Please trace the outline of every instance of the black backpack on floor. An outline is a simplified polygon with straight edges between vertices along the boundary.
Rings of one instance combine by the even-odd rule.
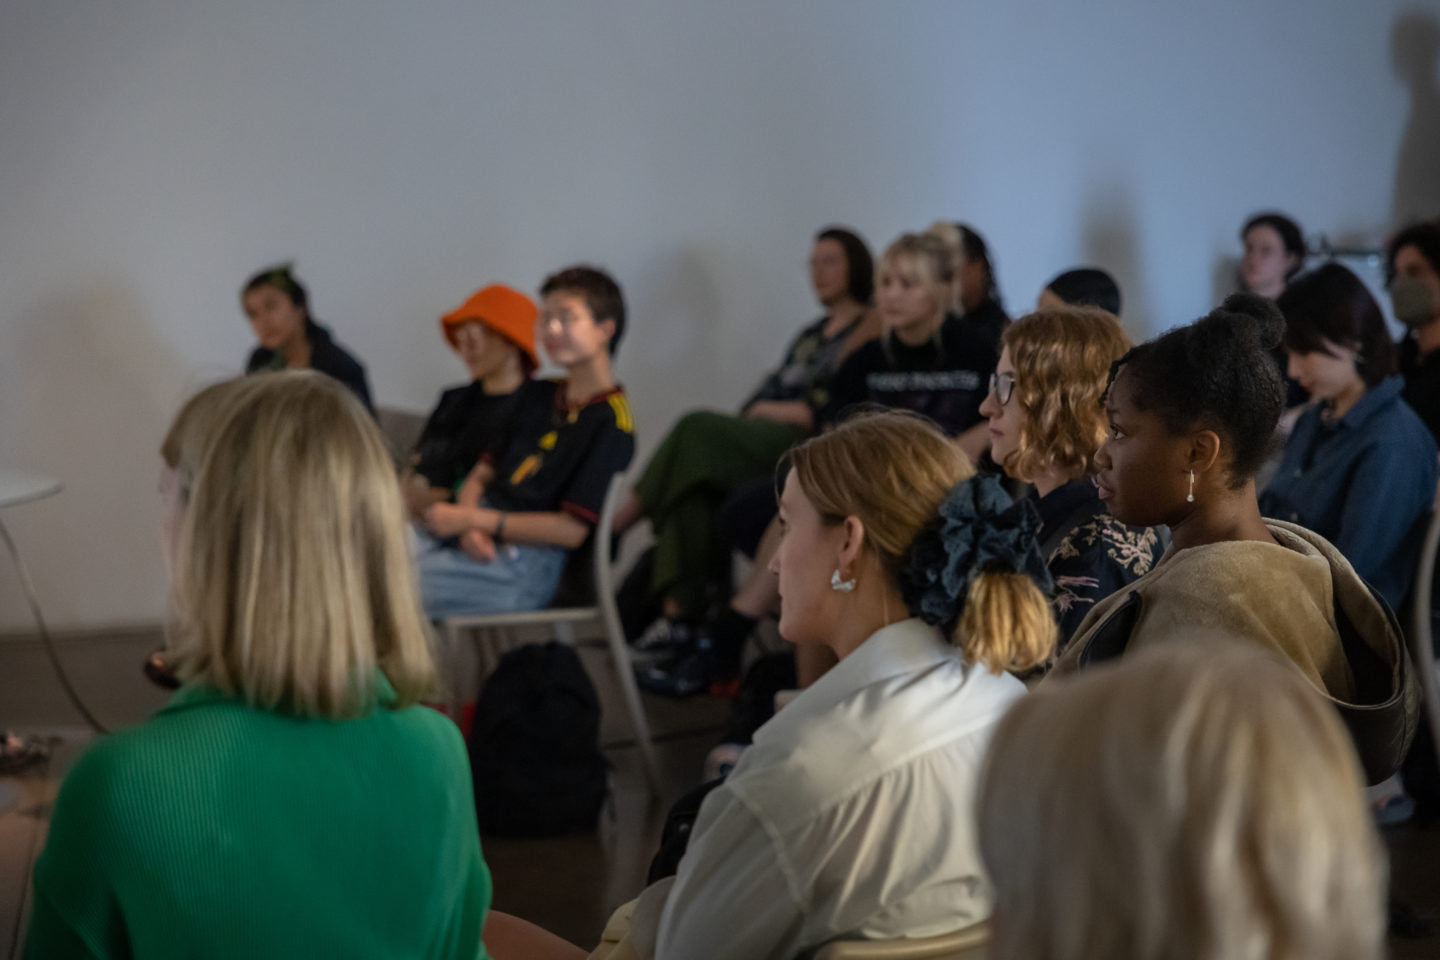
[[[476,704],[469,745],[479,826],[483,833],[499,836],[541,837],[594,829],[607,793],[607,765],[599,746],[600,710],[597,694],[573,648],[557,641],[523,646],[504,655],[483,688]]]

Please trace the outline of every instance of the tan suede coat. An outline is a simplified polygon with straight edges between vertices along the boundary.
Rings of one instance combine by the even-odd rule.
[[[1117,620],[1134,619],[1121,649],[1127,651],[1200,632],[1256,642],[1290,661],[1338,707],[1353,730],[1368,773],[1400,761],[1388,755],[1407,746],[1418,721],[1418,693],[1402,641],[1387,611],[1336,548],[1314,532],[1287,522],[1265,521],[1277,543],[1227,542],[1168,552],[1152,571],[1094,606],[1049,675],[1065,675],[1095,661],[1102,646],[1111,657]],[[1362,727],[1372,727],[1381,711],[1399,719],[1386,728],[1404,729],[1403,744],[1388,742],[1367,755],[1367,743],[1375,738],[1355,732],[1356,714]],[[1351,648],[1345,648],[1337,618],[1343,616],[1353,628]]]

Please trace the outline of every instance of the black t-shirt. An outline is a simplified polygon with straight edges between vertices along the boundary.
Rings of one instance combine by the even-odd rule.
[[[992,298],[987,298],[972,310],[965,313],[961,318],[964,323],[986,340],[993,343],[997,356],[1001,348],[1000,341],[1004,330],[1010,321],[1008,316],[998,302]]]
[[[479,460],[488,454],[493,458],[506,451],[514,426],[515,415],[524,390],[523,386],[507,394],[487,394],[480,380],[443,391],[415,446],[418,461],[414,469],[433,486],[449,488],[462,481]]]
[[[1440,443],[1440,350],[1435,350],[1421,358],[1415,339],[1408,336],[1399,342],[1400,368],[1405,382],[1402,397],[1421,419]]]
[[[531,381],[521,387],[518,414],[513,436],[504,454],[496,459],[496,479],[486,488],[485,499],[489,506],[509,512],[566,512],[593,525],[598,519],[612,476],[628,467],[634,451],[633,421],[625,392],[620,386],[597,396],[576,408],[566,406],[564,380]]]
[[[374,411],[364,366],[335,341],[327,328],[307,318],[306,323],[306,335],[311,347],[310,368],[333,377],[351,390],[373,415]],[[256,347],[247,361],[246,373],[283,370],[286,366],[285,355],[263,347]]]
[[[935,421],[948,435],[958,435],[981,420],[979,408],[988,392],[988,379],[998,361],[998,350],[988,335],[958,316],[948,315],[942,324],[938,337],[912,347],[891,336],[872,341],[857,349],[843,364],[832,383],[830,403],[819,417],[822,424],[836,421],[852,406],[866,403],[918,412]]]

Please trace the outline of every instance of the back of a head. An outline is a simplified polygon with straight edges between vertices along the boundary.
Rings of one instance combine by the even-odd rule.
[[[911,605],[910,613],[948,630],[969,660],[994,671],[1027,669],[1046,660],[1054,648],[1055,628],[1048,603],[1032,578],[1035,568],[1000,563],[1001,558],[983,549],[1022,532],[1002,514],[1013,505],[996,484],[994,500],[989,486],[978,492],[967,489],[971,511],[962,518],[941,516],[963,484],[978,482],[972,462],[934,423],[916,414],[895,411],[861,413],[796,447],[788,456],[802,490],[823,518],[857,517],[864,526],[866,545]],[[947,609],[937,616],[921,608],[923,599],[913,587],[916,543],[932,544],[938,536],[937,526],[947,519],[965,527],[972,545],[981,544],[984,570],[963,569],[957,595],[946,597]],[[1021,543],[1000,544],[1000,551],[1020,553]]]
[[[1274,303],[1257,295],[1242,293],[1232,295],[1209,315],[1134,348],[1121,359],[1117,372],[1129,378],[1136,407],[1157,414],[1172,433],[1179,434],[1198,428],[1214,429],[1231,450],[1230,484],[1237,489],[1253,478],[1268,455],[1285,402],[1285,385],[1271,352],[1280,345],[1286,322]]]
[[[1005,960],[1377,960],[1384,940],[1384,860],[1369,816],[1354,748],[1333,708],[1293,669],[1248,646],[1200,636],[1149,650],[1042,688],[1016,703],[992,741],[980,796],[980,846],[997,891],[990,958]]]
[[[1046,287],[1058,298],[1069,305],[1078,307],[1091,306],[1106,311],[1118,317],[1121,313],[1122,299],[1118,284],[1110,274],[1098,268],[1080,268],[1067,271],[1055,277]]]
[[[1055,467],[1071,479],[1094,472],[1094,458],[1108,430],[1102,402],[1111,368],[1131,346],[1115,315],[1091,306],[1065,310],[1040,310],[1012,322],[1002,334],[1002,345],[1008,350],[1015,375],[1014,399],[1026,411],[1017,447],[1004,464],[1006,472],[1027,482]]]
[[[1394,345],[1379,305],[1359,277],[1341,264],[1330,262],[1293,281],[1276,301],[1286,321],[1284,344],[1288,350],[1296,353],[1331,352],[1324,342],[1359,348],[1356,367],[1367,386],[1373,386],[1395,372],[1396,366]]]
[[[177,620],[173,648],[181,674],[267,709],[339,719],[365,712],[375,702],[377,667],[389,678],[401,706],[412,704],[433,687],[434,673],[404,535],[403,512],[391,462],[375,423],[344,386],[318,373],[293,372],[241,379],[213,387],[187,405],[180,447],[197,462],[187,490],[176,561],[174,592]]]

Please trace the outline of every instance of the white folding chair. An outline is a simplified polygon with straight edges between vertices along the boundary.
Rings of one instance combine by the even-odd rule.
[[[636,682],[615,598],[616,590],[612,549],[614,517],[620,500],[628,487],[625,473],[616,473],[610,482],[598,522],[592,534],[593,566],[593,595],[582,605],[559,606],[538,611],[443,618],[439,623],[452,660],[458,655],[467,634],[482,638],[477,644],[486,673],[492,668],[501,651],[493,641],[498,636],[503,644],[515,628],[552,625],[558,640],[576,646],[576,625],[599,623],[624,700],[649,786],[655,796],[661,796],[661,783],[647,718]],[[452,694],[451,714],[458,719],[459,699]]]
[[[1412,592],[1409,629],[1404,631],[1408,641],[1413,666],[1419,674],[1426,715],[1437,754],[1440,761],[1440,685],[1437,681],[1431,615],[1433,582],[1435,573],[1437,549],[1440,549],[1440,498],[1431,513],[1419,555],[1416,579]]]

